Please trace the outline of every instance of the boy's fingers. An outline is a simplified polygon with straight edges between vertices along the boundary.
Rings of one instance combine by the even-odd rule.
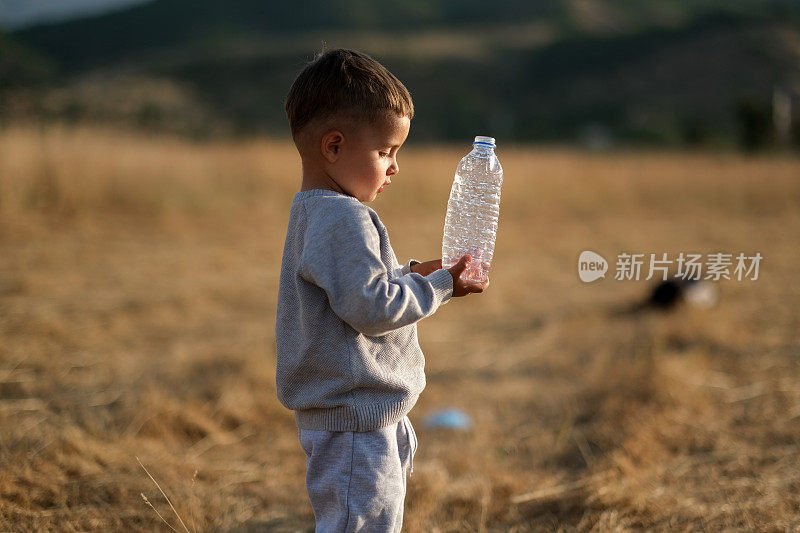
[[[461,273],[467,268],[471,260],[471,256],[466,255],[461,258],[457,264],[452,267],[456,274],[456,278],[460,277]]]
[[[468,288],[469,292],[480,293],[484,292],[484,290],[489,286],[489,282],[487,278],[487,281],[482,283],[474,283],[469,285]]]

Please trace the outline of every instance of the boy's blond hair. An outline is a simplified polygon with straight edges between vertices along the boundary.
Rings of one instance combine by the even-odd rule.
[[[285,105],[285,109],[295,144],[299,143],[300,135],[310,123],[335,117],[373,124],[388,113],[413,118],[414,111],[411,95],[403,84],[381,64],[366,54],[354,50],[336,49],[321,54],[305,67],[295,80],[288,93]]]

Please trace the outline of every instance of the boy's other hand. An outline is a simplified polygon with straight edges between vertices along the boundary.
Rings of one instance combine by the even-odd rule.
[[[421,274],[422,276],[426,276],[442,268],[442,262],[440,258],[436,260],[423,262],[411,265],[411,272]]]
[[[470,255],[465,255],[454,265],[448,269],[453,278],[453,297],[457,297],[464,296],[471,293],[482,293],[489,285],[489,281],[488,277],[485,283],[479,283],[460,279],[461,274],[468,268],[472,258]]]

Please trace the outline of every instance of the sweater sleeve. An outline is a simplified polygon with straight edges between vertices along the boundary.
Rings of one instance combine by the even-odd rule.
[[[397,273],[398,277],[406,275],[411,273],[411,266],[415,264],[420,264],[420,262],[414,259],[410,259],[405,265],[401,266],[397,269]]]
[[[368,212],[353,207],[322,214],[310,212],[298,272],[303,279],[320,287],[326,292],[331,308],[344,321],[360,333],[371,336],[385,335],[395,329],[412,324],[432,314],[452,296],[453,284],[452,277],[447,270],[439,270],[427,276],[413,273],[390,279],[380,254],[380,236]]]

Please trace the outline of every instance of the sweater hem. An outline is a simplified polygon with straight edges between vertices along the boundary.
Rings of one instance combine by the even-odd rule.
[[[390,402],[382,404],[371,404],[360,406],[353,406],[347,405],[328,408],[319,408],[295,410],[295,421],[298,429],[333,431],[365,432],[395,424],[401,420],[414,406],[418,398],[418,396],[398,402]]]

